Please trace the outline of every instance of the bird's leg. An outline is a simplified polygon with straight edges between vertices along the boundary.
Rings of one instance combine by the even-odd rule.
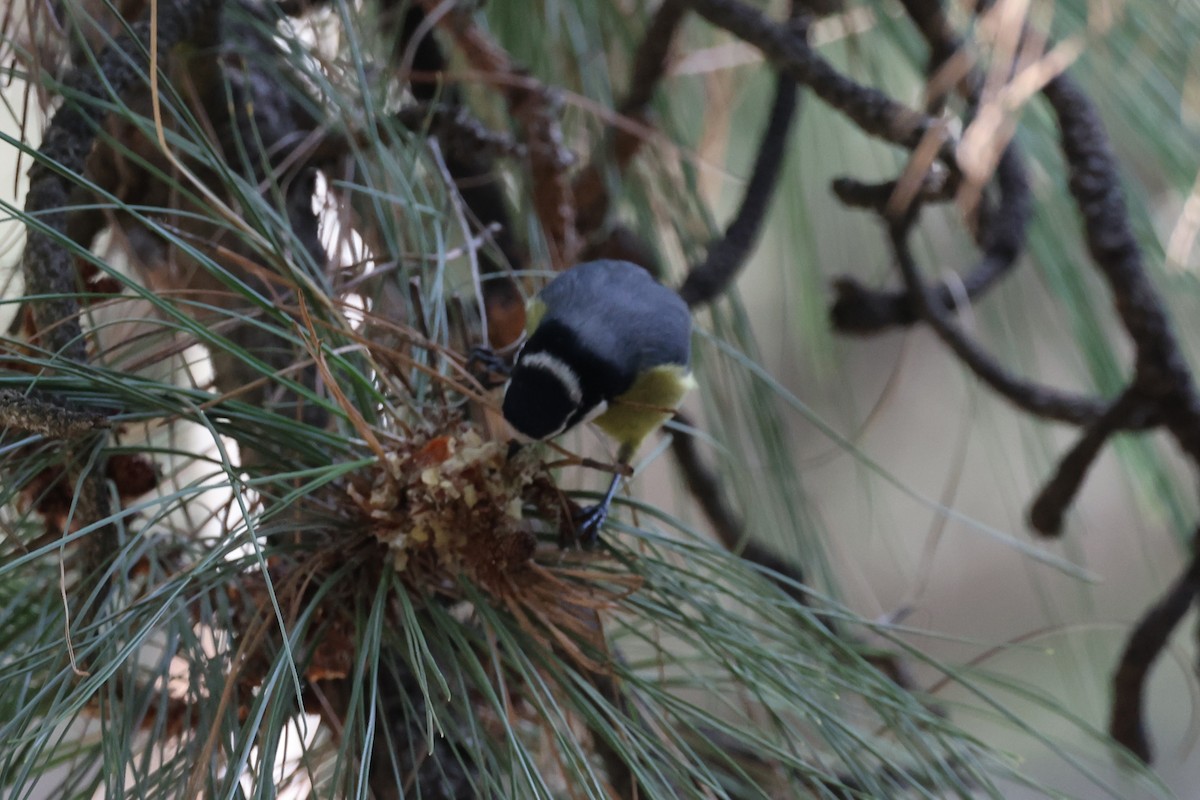
[[[488,347],[474,347],[468,352],[467,368],[486,389],[492,389],[504,384],[510,375],[512,368],[507,360]],[[499,380],[493,378],[493,373],[504,377]]]
[[[608,489],[602,501],[598,504],[581,509],[573,518],[576,534],[576,540],[585,550],[594,547],[599,537],[599,532],[607,518],[609,507],[616,493],[622,477],[621,472],[613,475]]]

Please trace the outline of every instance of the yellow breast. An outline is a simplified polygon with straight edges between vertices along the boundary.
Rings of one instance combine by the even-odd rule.
[[[682,402],[688,391],[696,385],[687,367],[680,365],[663,365],[643,372],[627,392],[613,399],[604,413],[596,417],[594,423],[620,444],[618,459],[623,462],[630,460],[644,439],[669,419]]]

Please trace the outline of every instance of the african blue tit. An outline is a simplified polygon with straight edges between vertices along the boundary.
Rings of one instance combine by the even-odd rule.
[[[618,443],[618,462],[628,464],[645,438],[670,418],[694,383],[689,371],[691,320],[688,308],[676,292],[658,283],[646,270],[628,261],[603,260],[583,263],[561,273],[530,300],[527,309],[527,339],[513,366],[503,401],[503,415],[517,431],[539,441],[552,438],[581,423],[591,421]],[[585,543],[593,543],[619,484],[620,475],[615,475],[601,504],[585,510],[577,525]]]

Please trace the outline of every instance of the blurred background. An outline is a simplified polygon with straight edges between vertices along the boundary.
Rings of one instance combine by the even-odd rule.
[[[886,230],[868,214],[845,209],[833,200],[829,181],[840,176],[883,180],[897,172],[894,156],[809,96],[805,101],[770,226],[738,286],[746,323],[752,327],[762,363],[795,400],[775,403],[798,478],[794,485],[805,523],[827,550],[832,584],[851,606],[869,618],[902,615],[906,642],[951,664],[967,665],[993,693],[998,706],[983,712],[961,686],[938,690],[958,721],[1014,754],[1023,769],[1072,796],[1092,797],[1097,790],[1067,777],[1059,755],[1016,741],[1002,717],[1009,713],[1028,718],[1120,788],[1122,771],[1108,765],[1100,748],[1015,686],[1034,687],[1099,729],[1106,727],[1111,677],[1131,625],[1155,602],[1185,563],[1196,516],[1195,477],[1163,438],[1123,435],[1105,450],[1072,508],[1062,541],[1037,540],[1025,518],[1030,502],[1076,435],[1069,427],[1032,420],[979,383],[927,329],[862,338],[836,336],[828,323],[832,279],[848,273],[874,286],[898,286],[886,247]],[[1114,140],[1147,263],[1170,308],[1192,365],[1200,363],[1194,211],[1199,135],[1195,105],[1200,51],[1188,34],[1200,20],[1192,7],[1060,1],[1027,4],[1031,16],[1049,20],[1057,36],[1084,44],[1072,71],[1089,89]],[[1018,139],[1031,155],[1036,206],[1029,252],[1001,286],[959,320],[1011,370],[1057,387],[1108,392],[1128,369],[1129,342],[1117,324],[1109,296],[1085,255],[1043,103],[1022,110]],[[681,79],[708,97],[696,126],[711,133],[697,142],[699,157],[712,166],[702,183],[719,220],[727,217],[748,163],[769,91],[751,54],[747,63]],[[1148,703],[1159,777],[1180,797],[1199,798],[1195,617],[1189,617],[1154,670]],[[823,54],[840,66],[916,104],[921,52],[897,7],[861,3],[842,31],[830,25]],[[960,226],[927,212],[919,240],[929,278],[950,279],[975,259]],[[1060,556],[1090,573],[1085,580],[1031,559],[1014,542]],[[760,520],[757,528],[803,563],[814,563],[776,521]],[[771,486],[770,466],[748,479]],[[1041,796],[1010,786],[1011,797]],[[1117,796],[1143,796],[1128,784]]]

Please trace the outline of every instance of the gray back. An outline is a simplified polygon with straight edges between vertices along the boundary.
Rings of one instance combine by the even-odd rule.
[[[624,365],[636,374],[652,367],[667,364],[688,365],[690,357],[691,316],[686,305],[675,291],[658,283],[646,270],[630,262],[605,260],[582,263],[562,273],[538,294],[547,307],[543,321],[553,319],[575,332],[581,344],[597,356],[619,356],[633,360]]]

